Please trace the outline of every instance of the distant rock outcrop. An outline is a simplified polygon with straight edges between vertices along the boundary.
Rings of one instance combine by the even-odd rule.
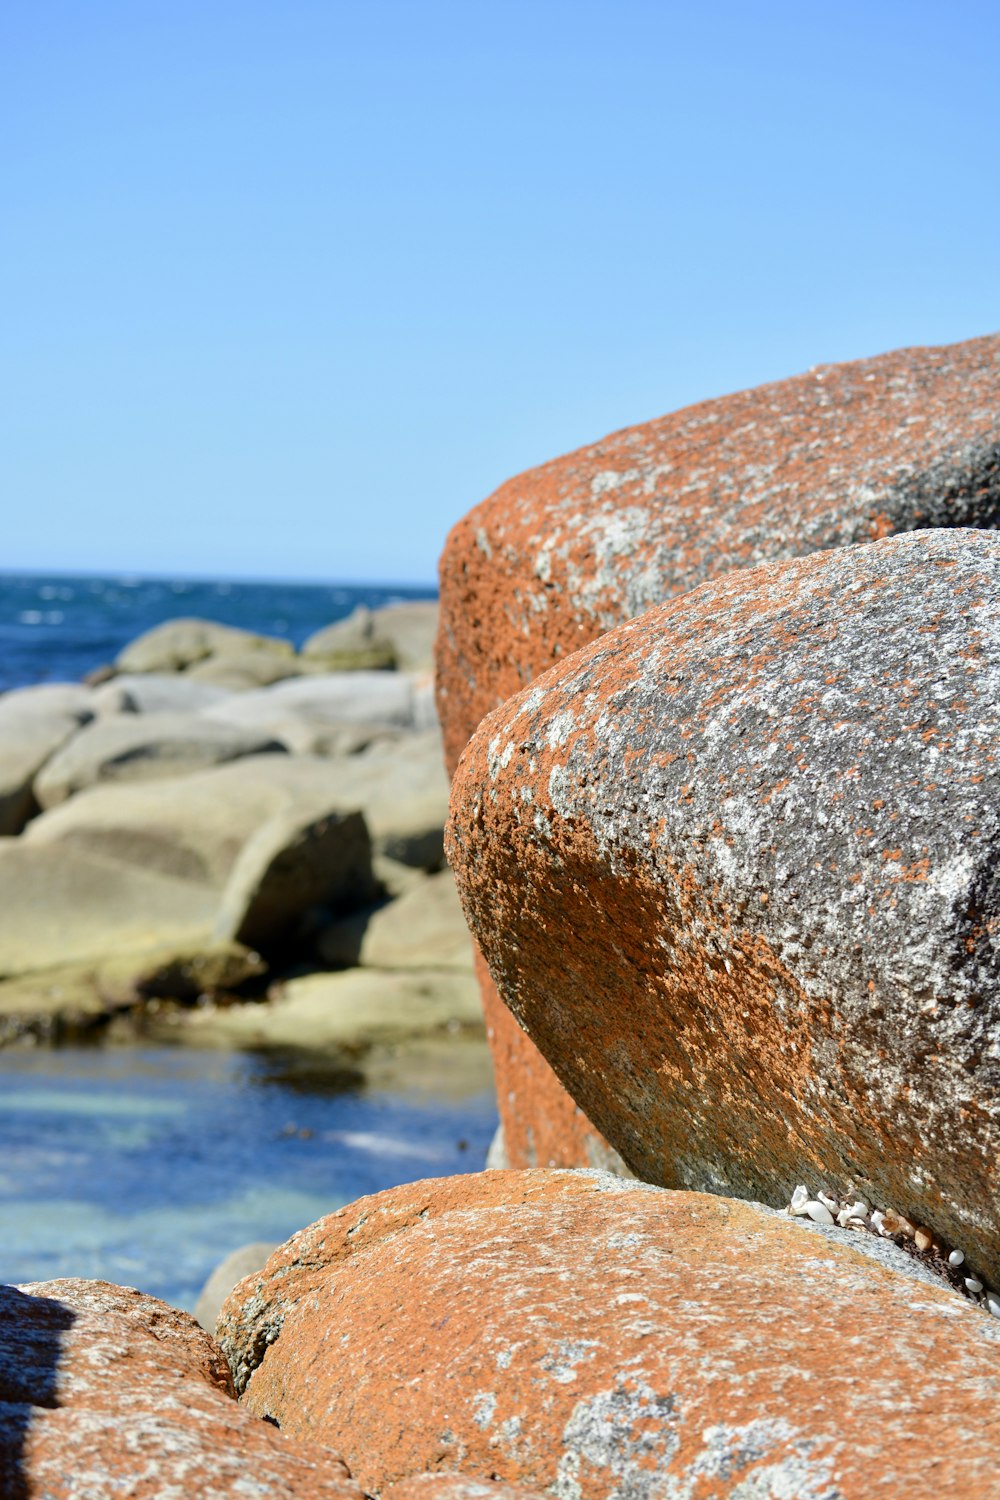
[[[909,349],[850,364],[818,367],[807,374],[701,404],[620,432],[510,480],[453,528],[442,557],[437,693],[450,771],[482,717],[562,658],[625,620],[728,571],[926,527],[993,527],[1000,521],[1000,335],[947,347]],[[484,1007],[492,1039],[508,1156],[512,1165],[585,1163],[606,1148],[503,1008],[488,977],[484,978]]]

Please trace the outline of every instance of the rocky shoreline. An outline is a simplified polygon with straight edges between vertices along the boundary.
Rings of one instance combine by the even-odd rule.
[[[0,1046],[133,1036],[206,1045],[321,1050],[357,1058],[368,1046],[454,1027],[482,1031],[468,936],[442,850],[448,791],[429,678],[437,606],[416,603],[356,614],[319,633],[296,654],[287,643],[203,621],[174,621],[145,634],[89,684],[45,684],[0,696],[0,886],[6,918],[0,938]]]
[[[997,1495],[1000,1251],[998,1014],[1000,681],[1000,336],[825,369],[635,427],[511,481],[455,528],[443,555],[436,695],[453,777],[447,853],[473,937],[510,1168],[417,1182],[362,1199],[299,1231],[229,1293],[212,1340],[155,1300],[97,1283],[58,1282],[2,1291],[0,1473],[27,1494],[72,1497],[80,1474],[95,1493],[312,1496],[398,1500],[697,1500],[863,1500],[903,1489],[916,1500]],[[279,851],[344,846],[338,891],[379,876],[377,815],[340,804],[244,867],[216,940],[239,944],[247,930],[281,931],[279,894],[301,878]],[[344,913],[308,930],[329,957],[384,952],[375,920]],[[640,1180],[591,1169],[610,1155]],[[240,731],[275,733],[274,724],[248,714]],[[257,747],[234,765],[281,758]]]

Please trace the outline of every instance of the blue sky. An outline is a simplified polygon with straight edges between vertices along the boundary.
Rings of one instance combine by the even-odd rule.
[[[906,344],[949,342],[1000,328],[1000,9],[994,3],[674,4],[666,0],[354,0],[122,0],[32,0],[0,11],[0,279],[0,479],[5,525],[0,567],[429,582],[448,526],[509,475],[629,423],[764,380]]]

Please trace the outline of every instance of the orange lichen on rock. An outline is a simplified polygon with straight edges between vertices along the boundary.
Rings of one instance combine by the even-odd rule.
[[[581,1106],[637,1174],[646,1180],[783,1202],[799,1180],[851,1183],[963,1248],[995,1285],[1000,1276],[1000,1057],[997,1046],[1000,815],[992,764],[1000,743],[1000,535],[984,531],[939,529],[727,575],[605,635],[489,715],[469,745],[453,784],[450,855],[468,919],[502,997]],[[937,631],[917,633],[926,618],[938,618]]]
[[[508,481],[453,528],[442,557],[436,691],[451,771],[481,718],[556,662],[620,623],[729,571],[925,527],[995,526],[1000,518],[1000,335],[942,348],[909,349],[850,364],[820,367],[803,375],[692,407],[623,431]],[[493,1018],[501,1114],[512,1164],[528,1164],[516,1145],[529,1129],[549,1137],[549,1122],[562,1119],[565,1136],[552,1142],[558,1159],[586,1161],[588,1144],[601,1139],[561,1096],[561,1087],[513,1020]],[[931,618],[914,628],[935,628]]]
[[[228,1367],[216,1343],[188,1315],[133,1290],[100,1282],[67,1279],[19,1287],[0,1286],[0,1496],[55,1500],[118,1496],[133,1500],[158,1500],[174,1495],[223,1500],[363,1500],[340,1457],[329,1448],[292,1441],[236,1403]]]
[[[994,1391],[1000,1372],[1000,1347],[994,1322],[947,1289],[934,1286],[901,1252],[863,1236],[883,1262],[903,1261],[919,1280],[758,1205],[628,1183],[603,1173],[538,1171],[488,1173],[407,1185],[359,1202],[302,1231],[231,1294],[219,1327],[249,1408],[279,1421],[285,1432],[337,1443],[365,1492],[416,1500],[441,1486],[451,1500],[486,1500],[466,1485],[489,1480],[586,1500],[616,1496],[785,1495],[800,1500],[863,1500],[899,1492],[901,1453],[912,1500],[993,1493],[1000,1422]],[[423,1473],[461,1475],[450,1487],[443,1479],[386,1489]]]

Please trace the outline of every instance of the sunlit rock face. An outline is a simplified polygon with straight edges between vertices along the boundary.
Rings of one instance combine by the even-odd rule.
[[[574,1097],[638,1174],[651,1181],[782,1202],[798,1180],[851,1183],[962,1247],[995,1280],[1000,1270],[1000,1060],[996,1038],[1000,1009],[1000,805],[1000,536],[986,531],[924,531],[726,576],[610,632],[487,717],[466,751],[454,782],[450,856],[467,916],[502,996]]]
[[[468,514],[451,532],[441,562],[441,621],[437,645],[437,693],[451,771],[481,718],[560,659],[631,617],[732,570],[926,527],[994,527],[1000,514],[1000,335],[946,347],[911,349],[853,363],[815,368],[804,375],[697,405],[613,435],[516,477]],[[507,1158],[512,1165],[583,1164],[607,1157],[606,1143],[553,1077],[544,1060],[505,1011],[489,977],[483,974],[484,1007],[491,1032]]]
[[[897,1487],[904,1454],[908,1495],[989,1494],[994,1484],[1000,1344],[993,1321],[947,1288],[927,1285],[762,1207],[693,1193],[674,1193],[592,1172],[516,1171],[409,1184],[357,1202],[302,1231],[234,1291],[223,1310],[219,1331],[250,1410],[279,1422],[284,1433],[337,1444],[364,1493],[408,1499],[487,1500],[482,1482],[539,1491],[562,1500],[694,1500],[695,1496],[862,1500]],[[394,1492],[391,1486],[431,1472],[435,1477]],[[905,1268],[914,1263],[890,1245]]]

